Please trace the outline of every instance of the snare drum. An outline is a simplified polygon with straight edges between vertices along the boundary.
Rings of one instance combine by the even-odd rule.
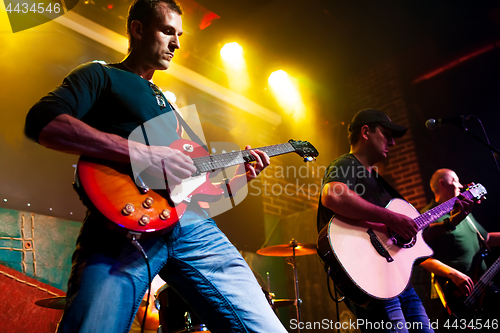
[[[201,322],[200,318],[193,313],[192,310],[184,300],[171,288],[166,283],[155,293],[155,305],[159,312],[160,325],[163,333],[176,333],[201,332],[210,333],[205,325]]]

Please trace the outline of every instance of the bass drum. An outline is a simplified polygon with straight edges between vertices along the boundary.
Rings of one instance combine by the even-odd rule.
[[[165,284],[155,293],[155,305],[159,312],[159,316],[161,331],[163,333],[179,333],[198,332],[211,333],[204,324],[203,324],[198,316],[194,314],[189,306],[180,296],[180,295],[166,284]]]

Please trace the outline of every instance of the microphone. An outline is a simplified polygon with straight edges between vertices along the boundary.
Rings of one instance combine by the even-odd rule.
[[[433,130],[437,127],[440,127],[449,124],[458,125],[462,125],[465,120],[469,120],[470,116],[471,115],[461,115],[459,116],[454,116],[441,119],[428,119],[425,124],[425,125],[429,130]]]

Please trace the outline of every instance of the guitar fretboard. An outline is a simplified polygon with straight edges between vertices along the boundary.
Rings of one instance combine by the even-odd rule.
[[[416,218],[414,220],[418,227],[418,230],[421,230],[427,227],[431,223],[436,220],[453,210],[453,207],[457,198],[455,197],[427,211]],[[468,199],[473,199],[473,195],[468,191],[466,191],[461,194]]]
[[[194,164],[200,173],[214,171],[216,170],[233,166],[247,162],[255,161],[255,157],[247,150],[241,150],[243,151],[238,151],[214,155],[198,157],[193,159]],[[290,143],[281,144],[255,148],[266,153],[270,157],[271,157],[285,154],[296,151]]]
[[[500,258],[498,258],[495,262],[483,275],[478,283],[481,283],[485,285],[489,285],[489,284],[495,276],[500,270]]]
[[[466,298],[464,302],[466,306],[470,307],[475,304],[476,301],[483,295],[484,291],[489,285],[492,280],[500,270],[500,258],[498,258],[485,273],[481,277],[477,283],[475,284],[473,293]]]

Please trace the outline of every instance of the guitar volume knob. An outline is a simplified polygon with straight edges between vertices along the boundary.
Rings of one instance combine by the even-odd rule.
[[[122,214],[127,216],[132,214],[135,210],[135,208],[133,204],[129,203],[125,205],[122,210]]]
[[[154,202],[154,199],[152,197],[148,197],[144,200],[143,204],[144,208],[147,208],[145,209],[151,208]]]
[[[170,216],[170,211],[168,209],[164,209],[160,214],[160,216],[159,214],[160,219],[165,220],[169,218]]]
[[[194,150],[194,149],[193,145],[189,144],[184,144],[183,147],[184,151],[189,152],[193,152]]]
[[[150,217],[146,214],[142,216],[138,222],[140,225],[144,226],[148,224],[149,224],[150,220]]]

